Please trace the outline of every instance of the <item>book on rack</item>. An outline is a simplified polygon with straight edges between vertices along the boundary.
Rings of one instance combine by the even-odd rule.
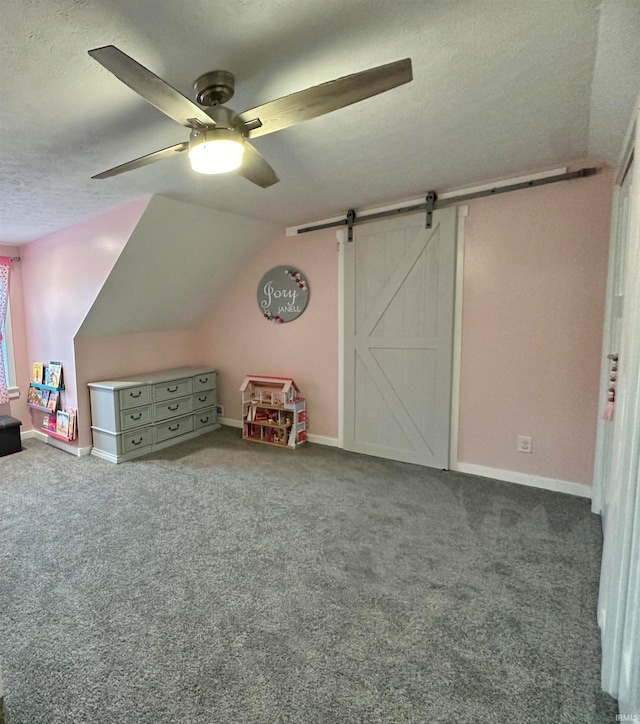
[[[56,432],[60,435],[67,437],[69,436],[69,413],[65,411],[58,410],[56,414]]]
[[[56,432],[57,427],[56,414],[46,413],[43,417],[41,428],[52,432]]]
[[[48,409],[52,411],[56,411],[58,406],[59,395],[59,391],[51,390],[49,394],[47,405],[46,405]]]
[[[49,400],[50,391],[45,389],[40,392],[40,406],[44,408],[46,408],[48,404]]]
[[[42,384],[43,380],[43,376],[44,364],[35,362],[32,366],[32,379],[31,381],[37,384]]]
[[[73,408],[69,407],[65,407],[65,412],[69,415],[68,434],[68,439],[71,440],[75,439],[77,430],[76,431],[76,427],[77,411]]]
[[[27,401],[29,405],[30,404],[39,405],[40,400],[39,391],[36,387],[30,386],[28,392],[28,397]]]
[[[62,375],[62,363],[60,362],[51,361],[46,367],[45,382],[48,386],[56,387],[60,387]]]

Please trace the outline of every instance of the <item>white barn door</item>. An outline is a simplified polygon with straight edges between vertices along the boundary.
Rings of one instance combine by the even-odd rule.
[[[344,244],[344,447],[348,450],[438,468],[447,468],[449,460],[455,262],[456,208],[435,211],[431,229],[425,229],[425,213],[397,217],[355,226],[354,242]]]

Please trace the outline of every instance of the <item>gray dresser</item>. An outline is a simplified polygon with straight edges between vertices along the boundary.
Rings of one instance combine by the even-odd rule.
[[[115,463],[122,462],[180,442],[218,428],[216,413],[216,382],[217,372],[207,367],[184,367],[128,377],[124,379],[89,383],[91,402],[93,445],[92,454]]]

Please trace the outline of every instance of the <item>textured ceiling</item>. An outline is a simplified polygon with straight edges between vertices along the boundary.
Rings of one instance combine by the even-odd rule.
[[[598,49],[599,3],[595,0],[239,0],[229,3],[189,0],[0,0],[0,241],[19,243],[38,238],[146,194],[157,194],[288,225],[342,213],[345,209],[389,201],[587,157],[590,138],[602,156],[618,154],[639,82],[616,83],[615,13],[609,13],[604,48]],[[203,72],[223,67],[236,75],[236,96],[227,104],[238,111],[330,79],[409,56],[413,60],[414,82],[337,112],[255,140],[255,145],[278,172],[281,182],[264,191],[235,174],[210,178],[192,172],[185,154],[106,180],[90,180],[92,174],[188,138],[187,131],[145,102],[87,55],[87,49],[114,43],[190,98],[193,80]],[[638,0],[603,0],[603,6],[626,6],[625,24],[636,22]],[[606,102],[614,94],[615,114]]]

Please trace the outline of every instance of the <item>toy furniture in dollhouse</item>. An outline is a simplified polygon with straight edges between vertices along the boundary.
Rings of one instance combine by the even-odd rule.
[[[307,441],[307,419],[306,400],[299,395],[299,389],[292,378],[287,378],[250,375],[245,378],[240,389],[242,396],[243,435],[244,439],[282,447],[294,448]]]

